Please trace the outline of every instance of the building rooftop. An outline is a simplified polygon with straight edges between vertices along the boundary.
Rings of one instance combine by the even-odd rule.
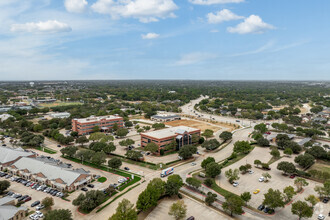
[[[77,178],[81,175],[81,173],[65,168],[64,168],[53,163],[46,162],[38,159],[32,158],[22,158],[13,164],[17,169],[22,170],[27,169],[32,174],[42,173],[47,179],[52,180],[61,179],[68,186],[74,183]]]
[[[122,119],[122,117],[113,115],[109,115],[107,116],[101,116],[95,117],[97,116],[91,116],[87,118],[78,119],[74,119],[78,122],[81,123],[93,122],[96,122],[104,120],[120,119]]]
[[[199,129],[189,127],[185,126],[179,126],[175,127],[167,128],[163,129],[154,131],[143,133],[141,134],[145,135],[159,139],[160,139],[176,135],[181,134],[183,134],[185,131],[190,132],[199,131]]]
[[[1,146],[0,147],[0,164],[2,164],[10,162],[15,160],[20,157],[26,157],[34,155],[32,152],[25,151],[24,149],[20,148],[12,148]]]
[[[6,220],[11,219],[15,216],[18,211],[22,210],[26,211],[27,209],[28,208],[21,206],[23,207],[18,207],[18,208],[12,205],[5,205],[8,203],[16,199],[8,197],[4,197],[0,199],[0,220]]]
[[[168,119],[180,117],[179,115],[173,114],[159,114],[151,116],[151,118],[164,119]]]

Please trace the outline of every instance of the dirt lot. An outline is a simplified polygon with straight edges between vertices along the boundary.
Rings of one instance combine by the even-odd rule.
[[[166,122],[163,124],[169,125],[174,127],[175,126],[186,126],[195,128],[200,129],[203,131],[207,129],[210,129],[216,132],[216,131],[221,129],[220,127],[211,125],[207,123],[193,120],[178,120],[176,121]]]
[[[330,173],[330,165],[322,163],[315,163],[311,168],[310,166],[309,170],[316,170],[324,172]]]

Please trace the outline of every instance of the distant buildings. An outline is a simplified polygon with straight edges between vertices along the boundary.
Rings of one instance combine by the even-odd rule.
[[[16,207],[16,200],[15,198],[7,197],[2,197],[4,198],[0,198],[0,220],[20,220],[26,218],[27,208],[22,206],[20,207]]]
[[[66,112],[61,112],[59,113],[53,113],[49,115],[53,118],[66,118],[70,117],[70,113]]]
[[[21,148],[12,148],[8,147],[0,146],[0,170],[3,170],[3,167],[6,167],[14,163],[23,157],[29,157],[31,158],[35,157],[35,154],[31,152],[25,150]]]
[[[108,116],[101,116],[97,117],[93,116],[87,118],[79,119],[72,119],[72,130],[78,132],[79,135],[85,135],[90,133],[94,131],[92,130],[97,126],[102,130],[106,131],[113,128],[114,124],[118,124],[118,127],[123,127],[123,118],[119,116],[116,116],[110,115]]]
[[[181,116],[173,114],[159,114],[151,116],[151,118],[150,119],[154,121],[161,122],[165,122],[177,120],[181,120]]]
[[[199,137],[201,132],[200,129],[193,128],[184,126],[179,126],[175,127],[167,128],[163,129],[149,132],[145,133],[141,133],[141,147],[145,147],[148,143],[153,142],[159,146],[159,150],[158,153],[167,145],[171,143],[172,143],[173,139],[177,144],[177,149],[180,149],[182,146],[192,144],[192,135],[194,134],[198,136]]]
[[[92,177],[86,170],[80,169],[75,170],[71,169],[65,164],[57,160],[46,158],[48,157],[40,157],[34,158],[22,157],[14,163],[7,167],[8,172],[24,178],[30,180],[37,182],[41,184],[49,185],[62,191],[67,191],[71,192],[77,189],[81,186],[92,181]]]

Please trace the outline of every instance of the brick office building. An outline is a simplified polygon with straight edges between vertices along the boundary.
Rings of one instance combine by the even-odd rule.
[[[115,123],[117,124],[119,128],[124,126],[123,125],[123,118],[119,116],[116,116],[111,115],[107,116],[101,116],[97,117],[93,116],[87,118],[79,119],[72,119],[72,130],[78,132],[79,135],[86,135],[92,132],[94,127],[98,126],[101,130],[106,131],[113,128],[113,127]]]
[[[165,146],[169,144],[174,140],[176,141],[177,145],[177,150],[181,148],[182,146],[192,144],[192,135],[194,134],[200,137],[201,130],[199,129],[183,126],[178,126],[176,127],[167,128],[163,129],[149,132],[145,133],[141,133],[141,147],[145,147],[148,143],[153,142],[159,146],[159,149],[158,154],[160,151],[160,149],[164,148]]]

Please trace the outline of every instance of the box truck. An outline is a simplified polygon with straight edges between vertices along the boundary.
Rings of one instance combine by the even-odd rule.
[[[160,176],[163,177],[167,176],[173,173],[174,172],[174,168],[173,167],[169,167],[169,168],[162,170]]]

